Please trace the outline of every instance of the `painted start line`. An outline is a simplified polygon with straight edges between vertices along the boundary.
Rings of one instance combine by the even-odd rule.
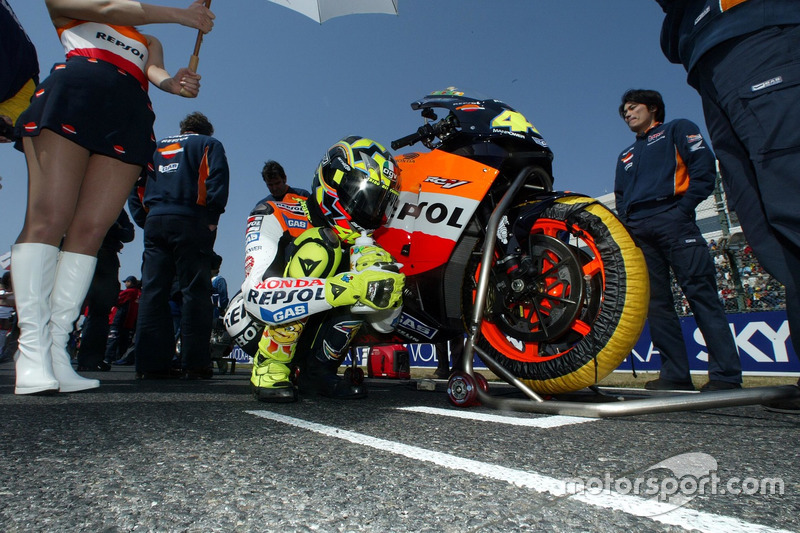
[[[632,495],[613,493],[594,494],[584,491],[577,494],[567,490],[567,482],[553,477],[456,456],[320,424],[263,410],[246,410],[249,414],[355,444],[452,469],[466,472],[486,478],[505,482],[521,488],[529,489],[593,506],[620,511],[627,514],[686,529],[717,533],[792,533],[787,530],[773,528],[726,516],[680,507]],[[563,416],[554,416],[543,419],[518,419],[502,416],[423,407],[406,407],[397,409],[422,413],[533,427],[549,428],[598,420]],[[547,418],[560,419],[553,422],[546,422]]]

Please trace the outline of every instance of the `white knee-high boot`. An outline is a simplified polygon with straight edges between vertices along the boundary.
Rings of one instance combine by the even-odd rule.
[[[60,385],[53,372],[50,349],[52,340],[49,327],[50,315],[50,296],[53,288],[58,252],[58,247],[37,243],[20,243],[12,246],[11,265],[19,329],[20,327],[19,349],[15,356],[16,376],[15,394],[19,395],[58,390]]]
[[[51,315],[50,322],[50,331],[52,339],[51,352],[53,371],[59,383],[59,392],[75,392],[99,387],[99,380],[85,378],[77,374],[72,368],[69,355],[66,350],[68,339],[87,293],[94,274],[97,258],[91,256],[69,252],[61,252],[56,270],[54,285],[50,300]]]

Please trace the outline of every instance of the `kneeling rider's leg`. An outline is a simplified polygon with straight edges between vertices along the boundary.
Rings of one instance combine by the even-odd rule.
[[[303,342],[301,349],[306,357],[300,372],[299,386],[302,393],[312,395],[318,394],[329,397],[341,399],[357,399],[367,396],[367,390],[363,383],[354,383],[339,376],[337,371],[347,355],[351,342],[363,324],[363,320],[349,312],[349,308],[341,307],[329,311],[320,325],[314,332],[308,331],[310,346]]]

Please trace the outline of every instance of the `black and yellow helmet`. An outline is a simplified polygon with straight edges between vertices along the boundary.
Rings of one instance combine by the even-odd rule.
[[[318,167],[313,181],[314,197],[326,221],[344,243],[352,244],[361,233],[377,229],[386,223],[399,197],[399,169],[390,153],[381,145],[373,140],[356,136],[348,136],[330,147]]]

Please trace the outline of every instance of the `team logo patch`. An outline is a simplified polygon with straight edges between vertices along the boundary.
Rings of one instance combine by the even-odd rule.
[[[262,223],[263,217],[259,216],[254,216],[256,217],[252,217],[248,218],[247,225],[248,230],[252,229],[256,230],[260,230]]]
[[[305,219],[300,219],[284,215],[283,217],[287,228],[308,229],[308,221]]]
[[[427,339],[432,339],[438,333],[438,329],[429,326],[414,317],[405,313],[400,316],[398,323],[399,327],[416,333]]]
[[[319,264],[320,266],[320,261],[315,261],[308,259],[301,259],[300,264],[303,271],[307,276],[310,276],[312,272],[316,269]]]
[[[298,203],[292,203],[276,202],[275,204],[277,208],[283,210],[302,215],[304,213],[302,206]]]
[[[428,183],[432,183],[439,186],[443,189],[453,189],[453,188],[468,184],[470,182],[466,181],[439,177],[434,176],[430,176],[424,180]]]
[[[751,91],[756,92],[764,89],[784,82],[782,76],[778,76],[768,80],[751,86]]]
[[[343,321],[335,325],[334,329],[344,334],[345,338],[344,347],[348,346],[354,336],[358,331],[362,325],[362,321]],[[326,339],[323,343],[323,351],[327,359],[332,360],[339,360],[343,355],[344,348],[336,348],[330,345]]]
[[[333,295],[333,299],[336,300],[340,295],[346,291],[346,288],[341,286],[334,283],[331,283],[331,292]]]
[[[259,309],[263,321],[270,323],[278,323],[290,320],[304,317],[308,315],[308,304],[296,304],[273,311],[265,309]]]
[[[164,158],[169,159],[174,157],[184,151],[183,147],[178,143],[173,143],[162,148],[158,148],[158,151]]]

